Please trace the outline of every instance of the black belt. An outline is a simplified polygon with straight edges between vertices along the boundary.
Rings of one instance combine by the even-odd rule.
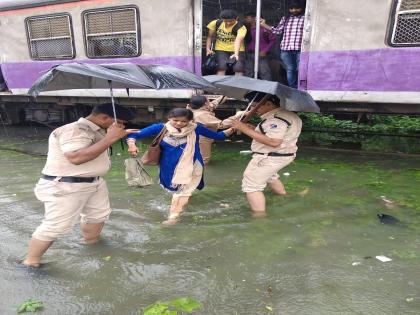
[[[265,155],[270,156],[275,156],[279,157],[288,156],[293,156],[296,154],[294,153],[281,153],[273,152],[265,153],[257,152],[253,152],[253,154]]]
[[[61,176],[53,176],[41,174],[41,178],[52,181],[56,179],[57,178],[59,178],[59,182],[78,183],[91,183],[100,178],[98,177],[81,177],[65,176],[59,177]]]

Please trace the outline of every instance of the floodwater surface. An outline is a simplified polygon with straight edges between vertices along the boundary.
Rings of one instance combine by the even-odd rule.
[[[194,195],[178,225],[168,227],[161,224],[168,212],[171,197],[156,184],[145,188],[128,188],[124,179],[123,161],[127,156],[118,143],[114,145],[112,159],[113,167],[106,177],[108,183],[113,212],[103,231],[101,243],[90,246],[84,246],[78,226],[69,234],[55,242],[44,258],[45,265],[39,270],[26,269],[18,264],[25,254],[27,243],[43,216],[43,205],[34,197],[33,190],[46,158],[3,149],[8,148],[45,154],[47,143],[45,130],[26,129],[18,136],[2,133],[0,143],[0,314],[15,314],[17,305],[30,298],[43,301],[45,307],[39,314],[141,314],[145,307],[159,300],[165,301],[188,296],[200,302],[202,307],[193,314],[235,315],[288,314],[420,314],[420,163],[418,157],[354,153],[323,152],[301,149],[294,164],[279,172],[289,194],[281,198],[267,192],[267,218],[256,219],[251,216],[246,200],[240,190],[241,176],[250,156],[241,156],[238,151],[248,149],[247,143],[217,143],[214,158],[205,175],[206,187]],[[393,215],[402,222],[396,225],[380,224],[377,213]],[[376,259],[379,254],[393,260],[383,263]],[[149,172],[156,178],[157,170],[152,167]]]

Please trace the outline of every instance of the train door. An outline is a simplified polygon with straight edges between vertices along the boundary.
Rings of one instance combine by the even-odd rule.
[[[242,20],[245,13],[256,11],[256,0],[203,0],[202,37],[202,47],[201,52],[202,60],[204,60],[206,55],[206,43],[208,31],[206,27],[210,21],[218,19],[220,12],[225,9],[234,9],[238,14],[240,20]],[[292,0],[263,0],[261,9],[262,15],[269,25],[277,25],[282,17],[285,16],[288,12],[287,8],[291,1]],[[286,77],[284,69],[281,65],[279,47],[280,43],[279,38],[270,51],[268,56],[273,80],[286,83]],[[207,73],[203,71],[203,75],[212,74],[214,73]],[[304,4],[306,1],[302,1]]]
[[[0,64],[0,92],[7,91],[8,89],[2,73],[1,66]]]

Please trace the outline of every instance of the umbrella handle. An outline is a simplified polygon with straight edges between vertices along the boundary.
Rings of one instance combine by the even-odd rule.
[[[245,123],[249,121],[249,119],[253,117],[256,112],[266,101],[270,96],[269,94],[266,94],[257,104],[254,108],[251,109],[247,115],[247,116],[244,117],[243,115],[240,120],[240,121]],[[252,104],[253,101],[252,100],[248,107]],[[255,97],[254,98],[255,100]]]
[[[252,104],[255,100],[259,93],[257,91],[256,93],[252,99],[248,104],[245,110],[242,114],[239,119],[239,121],[243,121],[241,120],[243,119],[245,114],[249,109]]]
[[[113,112],[115,125],[117,123],[117,119],[116,114],[114,98],[112,85],[112,81],[110,80],[108,80],[110,91],[111,101]]]

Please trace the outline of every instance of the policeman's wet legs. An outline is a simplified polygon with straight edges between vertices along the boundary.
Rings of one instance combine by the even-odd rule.
[[[262,191],[256,191],[252,192],[246,192],[246,196],[252,211],[255,213],[265,213],[265,197]]]
[[[284,186],[282,182],[278,179],[277,179],[270,181],[268,184],[274,193],[281,196],[286,195],[286,191]]]
[[[100,234],[104,225],[103,221],[102,223],[98,223],[92,224],[82,223],[81,226],[82,233],[86,244],[91,244],[95,243],[99,240],[100,236]]]
[[[26,257],[22,263],[27,266],[35,267],[39,267],[40,265],[41,259],[43,255],[51,245],[52,245],[53,241],[43,241],[35,238],[31,238],[28,248],[28,252]]]

